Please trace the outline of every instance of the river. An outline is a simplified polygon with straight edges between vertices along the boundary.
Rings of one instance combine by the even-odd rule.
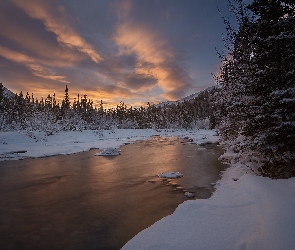
[[[189,143],[184,139],[155,137],[149,140],[141,141],[121,147],[121,156],[93,156],[100,150],[91,150],[86,152],[63,156],[55,156],[42,158],[0,162],[0,243],[1,249],[119,249],[137,233],[173,212],[179,204],[188,199],[184,195],[184,191],[194,192],[197,198],[209,198],[213,190],[211,183],[216,182],[225,166],[218,161],[218,157],[222,153],[222,149],[215,145],[199,146]],[[178,171],[185,175],[181,178],[169,181],[156,176],[165,171]]]

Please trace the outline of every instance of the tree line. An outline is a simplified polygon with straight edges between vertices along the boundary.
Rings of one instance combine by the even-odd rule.
[[[187,129],[196,128],[214,127],[214,122],[210,97],[213,88],[199,93],[195,98],[166,104],[154,105],[147,104],[146,106],[136,107],[128,106],[121,102],[114,108],[109,109],[105,109],[102,100],[97,108],[95,107],[92,100],[88,98],[86,94],[81,97],[78,95],[71,103],[68,86],[66,86],[63,99],[60,105],[57,101],[55,94],[49,95],[44,99],[39,100],[28,93],[24,96],[22,92],[8,96],[4,94],[5,87],[0,82],[0,131],[24,130],[31,131],[39,130],[45,131],[49,134],[57,131],[80,130],[90,129],[94,130],[105,129],[112,129],[117,128],[122,129],[126,128],[143,129],[149,128],[160,129],[168,128],[175,129],[183,128]]]

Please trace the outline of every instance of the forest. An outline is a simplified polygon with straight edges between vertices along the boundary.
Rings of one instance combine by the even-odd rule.
[[[211,102],[212,93],[216,88],[210,88],[201,92],[194,98],[166,104],[152,105],[148,104],[144,107],[128,107],[121,101],[115,108],[105,109],[101,100],[99,107],[94,107],[92,100],[87,98],[86,94],[80,97],[79,95],[71,102],[68,88],[66,85],[63,99],[61,105],[56,101],[55,94],[49,95],[44,99],[39,100],[28,93],[24,96],[22,92],[18,94],[14,94],[10,92],[0,82],[0,131],[16,131],[20,130],[33,131],[39,130],[51,134],[59,131],[84,130],[88,129],[92,130],[115,129],[113,128],[124,129],[141,129],[152,128],[156,129],[169,128],[178,129],[183,128],[187,129],[200,128],[210,128],[214,127],[214,121]]]
[[[249,5],[245,5],[243,0],[236,0],[237,5],[233,6],[233,10],[239,25],[238,30],[233,29],[225,18],[228,34],[225,44],[229,52],[224,56],[220,74],[216,78],[219,87],[219,93],[216,99],[217,108],[215,108],[219,133],[228,151],[235,154],[234,158],[228,159],[232,165],[244,164],[251,167],[253,162],[261,166],[257,169],[262,175],[274,178],[287,178],[295,175],[295,46],[295,0],[255,0]]]

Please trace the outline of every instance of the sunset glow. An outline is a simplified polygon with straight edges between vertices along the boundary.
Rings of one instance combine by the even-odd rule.
[[[204,89],[215,84],[212,76],[218,69],[220,63],[215,51],[214,47],[222,47],[222,34],[224,27],[221,18],[217,10],[218,5],[227,14],[227,8],[216,0],[212,1],[145,1],[122,0],[114,1],[88,1],[84,3],[75,0],[71,1],[39,1],[5,0],[0,2],[0,81],[6,87],[15,93],[28,92],[39,99],[55,92],[57,100],[62,102],[66,84],[69,89],[71,103],[77,95],[81,96],[85,94],[93,99],[94,103],[99,103],[101,99],[110,106],[114,106],[121,101],[129,105],[138,106],[170,100],[176,100]]]

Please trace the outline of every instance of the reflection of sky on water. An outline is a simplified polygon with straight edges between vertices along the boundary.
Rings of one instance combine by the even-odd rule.
[[[212,159],[212,153],[207,150],[198,151],[196,145],[186,144],[174,138],[166,139],[156,137],[151,140],[139,142],[122,147],[121,155],[113,157],[94,156],[97,150],[65,156],[59,156],[19,161],[2,162],[0,170],[0,210],[2,227],[0,227],[0,244],[6,246],[15,241],[16,246],[28,248],[50,248],[54,249],[63,247],[79,249],[91,249],[97,247],[113,247],[118,249],[136,234],[160,219],[172,213],[179,204],[186,200],[182,191],[173,191],[173,187],[156,175],[168,171],[181,171],[185,177],[172,181],[187,189],[186,184],[201,198],[205,195],[193,186],[201,187],[217,180],[219,172],[219,166],[214,166],[214,161],[217,161],[218,154]],[[203,170],[195,171],[198,164]],[[217,168],[209,171],[213,166]],[[203,181],[210,181],[205,185]]]

